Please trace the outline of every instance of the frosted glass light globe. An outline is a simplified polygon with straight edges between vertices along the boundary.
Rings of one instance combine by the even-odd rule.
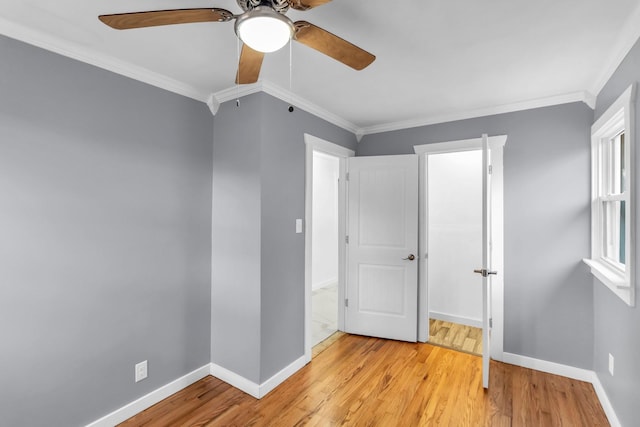
[[[235,26],[236,33],[243,42],[251,48],[259,52],[268,53],[279,50],[287,44],[293,35],[294,29],[292,22],[285,16],[277,12],[266,6],[259,6],[254,9],[240,16],[237,20]]]

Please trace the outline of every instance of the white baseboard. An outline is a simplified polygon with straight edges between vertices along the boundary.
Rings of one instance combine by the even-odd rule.
[[[266,381],[259,385],[233,372],[213,363],[201,367],[171,382],[87,425],[86,427],[113,427],[175,393],[185,388],[208,375],[212,375],[258,399],[262,398],[308,363],[306,356],[302,356],[296,360]],[[591,383],[612,427],[622,427],[608,397],[596,373],[592,371],[510,353],[504,352],[504,362],[515,365]]]
[[[256,383],[251,381],[240,375],[212,362],[210,365],[210,374],[215,377],[244,392],[258,399],[260,398],[260,386]]]
[[[584,369],[542,360],[520,355],[505,352],[503,355],[503,362],[514,365],[549,373],[587,382],[592,382],[594,372],[589,370]]]
[[[214,363],[211,363],[210,374],[236,388],[237,388],[254,397],[260,399],[270,392],[304,366],[308,363],[307,359],[304,355],[299,358],[267,380],[260,385]]]
[[[505,352],[503,355],[503,362],[510,364],[570,378],[591,383],[610,423],[612,427],[622,427],[605,391],[597,375],[594,371],[583,369],[542,360],[529,357]]]
[[[303,367],[308,363],[305,356],[301,356],[301,357],[290,364],[260,385],[259,394],[260,398],[265,396],[283,382]]]
[[[159,388],[136,400],[89,424],[85,427],[112,427],[130,418],[175,393],[185,388],[210,374],[210,366],[207,364]]]
[[[621,427],[621,424],[617,416],[605,391],[603,386],[600,381],[599,378],[595,372],[593,372],[593,378],[591,382],[608,419],[611,427]]]
[[[482,320],[470,318],[444,313],[429,311],[429,318],[438,320],[460,324],[464,325],[478,328],[482,328]]]

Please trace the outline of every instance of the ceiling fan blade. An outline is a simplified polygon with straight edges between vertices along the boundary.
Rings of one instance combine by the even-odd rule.
[[[236,77],[236,84],[247,84],[256,83],[258,80],[263,60],[265,54],[254,50],[245,44],[243,44],[238,70]]]
[[[356,70],[362,70],[372,63],[376,58],[374,55],[327,31],[305,21],[298,21],[294,23],[296,30],[294,39],[299,42],[337,60],[351,67]]]
[[[333,0],[288,0],[289,6],[294,9],[299,10],[307,10],[330,2]]]
[[[102,15],[98,16],[101,21],[112,28],[121,30],[157,26],[188,23],[205,22],[225,22],[233,19],[234,15],[227,10],[216,8],[201,8],[197,9],[182,9],[153,11]]]

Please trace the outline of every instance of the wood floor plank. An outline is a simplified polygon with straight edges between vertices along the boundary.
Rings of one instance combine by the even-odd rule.
[[[490,390],[483,390],[481,357],[427,344],[406,343],[345,334],[321,353],[310,363],[262,399],[257,400],[211,376],[207,377],[121,424],[125,427],[226,426],[286,427],[293,426],[482,426],[498,427],[533,426],[608,426],[607,420],[591,384],[491,361]]]

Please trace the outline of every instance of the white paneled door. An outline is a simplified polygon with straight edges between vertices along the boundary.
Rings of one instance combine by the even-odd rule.
[[[418,270],[418,158],[415,154],[394,156],[356,157],[348,159],[348,211],[347,276],[345,330],[349,333],[414,342],[417,340]]]

